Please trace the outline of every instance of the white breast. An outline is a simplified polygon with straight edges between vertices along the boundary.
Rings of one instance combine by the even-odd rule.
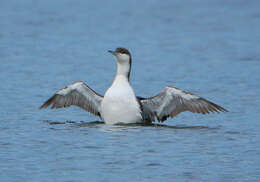
[[[101,104],[101,116],[107,124],[124,123],[133,123],[140,122],[142,119],[140,107],[136,99],[136,97],[133,90],[126,77],[118,75],[114,81],[112,85],[107,91],[104,96],[103,100]]]

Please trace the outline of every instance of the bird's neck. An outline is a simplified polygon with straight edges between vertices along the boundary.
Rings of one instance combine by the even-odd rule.
[[[130,78],[131,66],[131,61],[130,64],[125,62],[122,63],[117,63],[117,73],[116,78],[119,77],[125,77],[129,82]]]

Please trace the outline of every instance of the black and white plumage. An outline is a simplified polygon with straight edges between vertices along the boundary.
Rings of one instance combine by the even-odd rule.
[[[194,113],[207,114],[213,112],[217,113],[222,112],[227,112],[227,110],[205,99],[191,93],[182,91],[176,88],[168,86],[162,92],[155,96],[150,98],[146,98],[136,97],[132,88],[129,82],[131,69],[131,64],[132,60],[130,52],[124,48],[118,48],[114,51],[108,51],[115,56],[117,63],[117,74],[110,88],[105,93],[104,97],[98,94],[82,82],[77,82],[63,89],[59,90],[39,108],[42,109],[51,106],[51,109],[67,107],[74,105],[79,107],[99,117],[109,124],[124,123],[149,122],[157,121],[161,122],[165,121],[168,117],[174,117],[180,113],[185,111],[189,111]]]
[[[41,106],[40,109],[46,108],[51,105],[51,109],[55,109],[72,106],[72,105],[77,106],[97,116],[100,116],[100,105],[103,98],[103,96],[99,95],[85,84],[85,83],[81,82],[77,82],[71,85],[70,85],[63,89],[59,90]]]
[[[185,111],[189,111],[195,113],[205,114],[209,114],[211,112],[219,113],[220,111],[225,112],[227,112],[227,110],[205,99],[191,93],[182,91],[180,89],[168,86],[162,92],[155,96],[150,98],[138,98],[142,107],[143,112],[142,116],[144,121],[155,121],[156,119],[160,122],[166,121],[165,120],[169,117],[174,117],[180,113]]]

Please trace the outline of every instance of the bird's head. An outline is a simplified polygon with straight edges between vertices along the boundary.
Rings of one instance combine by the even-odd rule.
[[[116,50],[114,51],[109,50],[108,52],[112,54],[115,57],[118,64],[117,75],[125,75],[130,81],[130,76],[132,60],[130,52],[127,49],[123,48],[116,48]]]
[[[118,63],[127,63],[131,64],[131,55],[129,51],[127,49],[123,48],[116,48],[116,50],[115,51],[109,50],[108,52],[115,56],[116,59]]]

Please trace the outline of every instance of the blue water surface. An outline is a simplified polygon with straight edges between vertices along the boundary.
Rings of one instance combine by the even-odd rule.
[[[108,182],[134,181],[141,182],[185,182],[189,181],[218,182],[256,182],[260,180],[260,35],[260,0],[246,0],[163,0],[125,1],[115,0],[105,1],[69,0],[45,1],[25,0],[2,0],[0,9],[0,181],[7,182],[25,181],[29,182],[83,182],[87,181]],[[106,51],[120,46],[128,48],[133,55],[133,66],[131,82],[137,95],[146,97],[155,95],[168,85],[180,88],[208,99],[231,111],[225,114],[199,115],[186,112],[160,125],[142,126],[138,125],[122,126],[107,126],[97,118],[78,108],[73,107],[59,110],[38,110],[39,106],[57,90],[76,81],[83,81],[102,95],[110,85],[116,72],[116,62]]]

